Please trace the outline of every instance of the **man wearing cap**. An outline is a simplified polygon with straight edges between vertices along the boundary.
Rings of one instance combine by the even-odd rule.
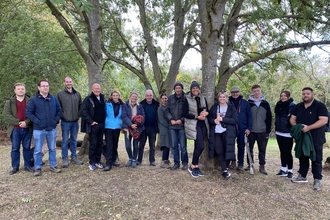
[[[174,89],[175,93],[169,96],[167,105],[168,109],[167,118],[170,123],[170,130],[172,141],[173,152],[174,158],[174,164],[171,170],[176,170],[180,168],[180,152],[181,150],[182,169],[187,171],[188,167],[188,162],[187,143],[185,131],[184,126],[183,107],[185,100],[185,96],[183,90],[183,84],[177,81],[174,85]]]
[[[236,125],[236,131],[237,145],[238,151],[237,155],[238,165],[237,170],[243,172],[244,158],[245,145],[244,141],[244,137],[245,135],[249,135],[252,128],[252,114],[250,106],[247,100],[243,99],[243,97],[240,93],[240,87],[236,86],[234,86],[230,89],[231,95],[229,98],[230,103],[234,106],[237,112],[238,116],[238,122]],[[235,167],[236,165],[236,161],[232,161]]]

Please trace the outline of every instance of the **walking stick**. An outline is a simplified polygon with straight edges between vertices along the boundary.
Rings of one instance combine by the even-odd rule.
[[[250,164],[249,163],[250,169],[250,174],[253,175],[254,175],[254,170],[253,165],[254,167],[253,162],[250,150],[249,143],[247,136],[246,134],[244,140],[245,141],[245,145],[247,153],[247,154]]]

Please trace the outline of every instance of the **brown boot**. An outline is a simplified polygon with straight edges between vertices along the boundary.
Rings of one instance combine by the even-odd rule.
[[[265,165],[260,165],[259,170],[260,172],[266,175],[268,175],[267,171],[265,169]]]
[[[164,160],[163,162],[162,160],[160,167],[162,168],[166,168],[167,169],[171,168],[170,161],[168,160]]]

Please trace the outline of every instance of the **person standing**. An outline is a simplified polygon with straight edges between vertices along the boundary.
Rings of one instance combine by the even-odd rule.
[[[200,94],[200,87],[197,81],[192,81],[190,88],[190,92],[186,95],[186,99],[183,106],[184,126],[187,139],[194,140],[194,147],[192,163],[188,170],[192,177],[204,176],[204,173],[200,171],[199,166],[199,158],[202,153],[204,149],[204,141],[208,134],[209,126],[207,119],[208,114],[208,105],[205,97]]]
[[[259,155],[258,154],[259,161],[259,171],[266,175],[268,174],[265,168],[266,160],[266,149],[269,137],[271,130],[272,116],[270,106],[268,102],[265,99],[264,95],[262,95],[260,85],[253,85],[251,89],[253,94],[250,95],[249,102],[251,108],[252,116],[252,129],[248,137],[248,138],[252,160],[253,160],[253,150],[254,144],[257,140]],[[249,166],[244,170],[249,170]]]
[[[237,112],[234,106],[230,103],[228,103],[228,94],[224,91],[220,91],[218,95],[218,103],[216,103],[211,107],[210,112],[208,119],[210,125],[209,152],[209,157],[213,158],[214,152],[217,154],[219,163],[222,170],[222,178],[228,179],[231,175],[228,170],[228,168],[230,161],[235,159],[235,154],[236,124],[238,119]]]
[[[10,138],[12,143],[11,158],[12,169],[9,173],[11,176],[19,171],[20,163],[20,146],[22,143],[24,164],[24,169],[29,172],[33,172],[33,168],[31,168],[31,164],[32,152],[31,147],[32,125],[30,119],[25,116],[26,107],[30,99],[25,93],[25,83],[16,83],[14,86],[14,91],[15,95],[9,100],[5,103],[3,112],[4,120],[8,125],[7,132],[8,137]]]
[[[168,111],[166,106],[168,98],[166,94],[162,94],[160,97],[161,101],[161,106],[157,109],[158,115],[158,123],[160,139],[160,144],[162,152],[162,159],[160,167],[163,168],[170,168],[171,164],[169,159],[169,155],[171,146],[171,139],[170,128],[169,130],[170,123],[166,117],[167,111]]]
[[[150,166],[156,166],[155,157],[155,148],[156,136],[159,131],[157,118],[158,118],[157,114],[157,110],[159,106],[159,102],[154,99],[152,90],[146,90],[145,95],[145,99],[140,102],[144,110],[145,114],[145,118],[144,125],[145,129],[140,136],[139,148],[139,152],[137,161],[137,165],[141,164],[142,162],[144,151],[145,144],[148,137],[149,149],[149,158]]]
[[[183,107],[185,100],[185,96],[183,90],[183,84],[177,81],[174,85],[174,94],[169,96],[167,106],[169,111],[167,113],[167,118],[170,123],[170,130],[172,142],[173,151],[174,159],[174,164],[171,170],[176,170],[180,168],[180,153],[181,151],[182,170],[188,170],[188,162],[187,143],[185,131],[184,126]]]
[[[315,151],[315,160],[312,160],[312,171],[314,180],[313,187],[314,190],[321,190],[322,170],[323,145],[326,141],[325,137],[324,126],[328,120],[328,112],[326,106],[321,102],[315,99],[314,100],[314,96],[313,89],[309,87],[302,88],[302,102],[296,105],[292,110],[291,115],[290,122],[292,126],[301,125],[301,131],[305,134],[309,132],[311,136],[312,140],[312,145],[310,150]],[[299,158],[299,174],[296,178],[291,180],[292,182],[297,183],[301,183],[308,182],[306,177],[309,169],[309,163],[310,157],[302,153]],[[295,149],[297,156],[297,143]],[[290,133],[292,134],[292,128]]]
[[[245,143],[244,138],[249,135],[252,128],[252,114],[250,106],[247,100],[243,99],[243,97],[240,93],[240,87],[236,86],[234,86],[230,89],[231,95],[229,98],[229,102],[234,106],[237,112],[238,116],[238,120],[236,125],[236,129],[237,147],[238,148],[237,157],[238,163],[237,170],[241,172],[244,172],[243,168],[244,164]],[[236,163],[233,159],[232,163],[236,166]]]
[[[38,91],[36,95],[30,99],[26,111],[26,115],[33,123],[34,152],[34,167],[35,169],[34,176],[41,176],[42,156],[42,147],[45,139],[46,139],[49,151],[49,155],[50,171],[56,173],[62,172],[57,168],[56,161],[56,150],[55,145],[57,132],[56,127],[61,117],[62,109],[56,98],[49,93],[49,84],[47,80],[40,80],[38,83]]]
[[[120,98],[120,94],[118,90],[114,90],[110,93],[110,97],[106,104],[106,108],[105,131],[105,138],[106,146],[105,150],[106,166],[103,171],[109,171],[112,169],[112,165],[117,166],[121,165],[117,162],[118,156],[118,145],[120,133],[122,126],[122,106],[124,103]]]
[[[86,97],[83,102],[80,110],[81,122],[81,132],[89,133],[89,170],[95,170],[97,166],[97,168],[102,169],[104,168],[102,163],[100,162],[101,158],[103,142],[104,127],[106,115],[105,106],[105,100],[104,96],[101,92],[101,85],[95,82],[92,86],[92,91],[90,95]]]
[[[65,88],[57,93],[57,99],[62,109],[61,123],[62,137],[61,150],[62,148],[62,168],[68,168],[68,142],[70,138],[71,163],[77,164],[79,165],[83,165],[83,162],[78,159],[76,151],[77,147],[77,139],[79,127],[78,121],[79,119],[79,110],[81,106],[82,101],[80,93],[73,88],[73,81],[70,77],[66,77],[63,83]]]
[[[295,105],[294,100],[290,96],[290,92],[285,90],[280,93],[280,100],[276,103],[275,110],[275,129],[276,137],[280,152],[281,166],[281,170],[275,175],[285,177],[292,180],[293,174],[292,170],[293,166],[293,159],[292,155],[293,139],[290,133],[291,126],[290,122],[291,112]]]
[[[138,149],[139,135],[143,132],[144,128],[144,122],[145,114],[144,110],[142,106],[138,101],[138,94],[133,91],[130,93],[130,97],[123,106],[123,113],[122,118],[123,122],[122,126],[124,130],[125,145],[129,160],[126,164],[126,167],[130,167],[136,168],[137,164],[136,160],[138,153]],[[132,149],[132,138],[133,140],[133,152]]]

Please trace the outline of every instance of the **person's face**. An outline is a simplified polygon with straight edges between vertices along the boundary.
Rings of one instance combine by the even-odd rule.
[[[261,97],[261,88],[256,88],[252,90],[252,92],[254,96],[254,98],[258,98],[257,99]]]
[[[222,104],[227,103],[228,99],[226,95],[224,94],[220,94],[218,98],[219,103]]]
[[[181,95],[182,91],[182,87],[180,86],[176,86],[174,89],[174,90],[176,94],[177,95]]]
[[[49,83],[47,82],[42,81],[41,83],[40,81],[40,86],[38,86],[38,89],[41,94],[48,94],[49,90]]]
[[[312,102],[314,98],[313,96],[313,92],[310,90],[306,90],[302,91],[302,99],[304,103],[308,103]]]
[[[21,85],[19,85],[15,87],[14,91],[17,97],[18,96],[24,96],[25,94],[25,86]]]
[[[101,86],[99,84],[95,83],[94,85],[93,83],[92,90],[92,91],[95,96],[99,96],[101,92]]]
[[[280,100],[283,102],[287,101],[289,98],[285,93],[281,93],[280,96]]]
[[[73,82],[71,78],[70,77],[66,77],[64,83],[65,87],[68,89],[72,89],[74,83]]]
[[[194,96],[198,96],[200,91],[200,89],[196,86],[192,88],[191,91],[192,95]]]
[[[236,91],[238,92],[234,91],[236,92],[231,92],[231,96],[235,99],[239,97],[240,93],[241,92]]]
[[[161,103],[164,107],[165,106],[167,105],[168,97],[164,95],[164,97],[163,95],[161,99]]]
[[[147,103],[151,103],[153,98],[153,93],[152,92],[148,92],[145,94],[145,98],[147,102]]]
[[[119,98],[119,94],[116,92],[115,92],[111,95],[111,99],[115,102],[118,102]]]
[[[134,104],[137,102],[138,96],[136,94],[132,94],[130,98],[131,103]]]

